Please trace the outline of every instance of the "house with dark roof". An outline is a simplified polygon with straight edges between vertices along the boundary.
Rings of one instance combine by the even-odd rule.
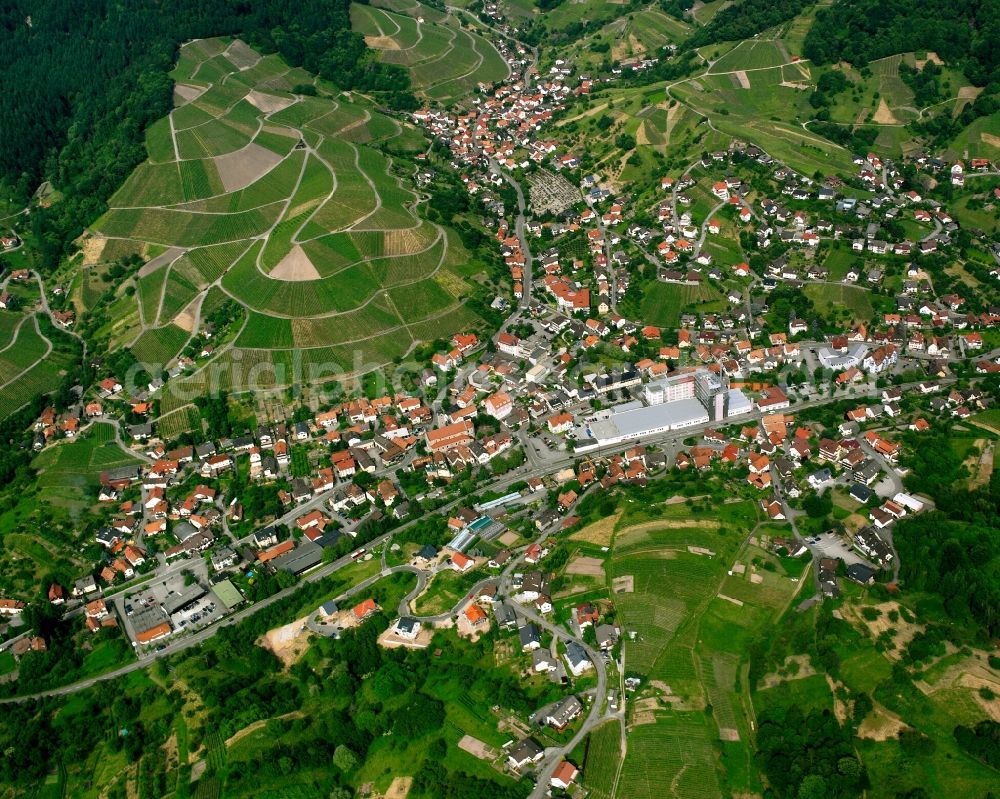
[[[532,651],[538,649],[541,645],[541,633],[539,628],[533,622],[529,622],[518,629],[520,644],[523,651]]]
[[[544,749],[536,742],[530,738],[526,738],[513,747],[508,753],[508,763],[514,770],[519,770],[538,762],[544,757]]]

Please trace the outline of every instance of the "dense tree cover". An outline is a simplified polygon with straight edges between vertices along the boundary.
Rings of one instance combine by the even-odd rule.
[[[288,670],[258,642],[262,632],[296,617],[329,595],[331,585],[310,584],[233,627],[223,627],[203,645],[153,665],[151,678],[132,679],[126,691],[121,681],[103,682],[74,696],[9,707],[0,723],[0,783],[13,790],[28,790],[52,771],[63,771],[70,786],[91,778],[95,757],[120,751],[156,784],[168,788],[139,795],[164,795],[176,786],[178,796],[200,795],[212,785],[216,795],[250,795],[256,780],[289,778],[307,795],[352,797],[356,769],[366,761],[374,744],[411,757],[420,776],[411,797],[463,797],[484,796],[524,799],[531,784],[495,783],[443,767],[448,751],[444,700],[457,690],[481,703],[526,713],[560,696],[561,688],[548,684],[525,688],[509,669],[496,667],[492,652],[495,633],[474,643],[452,638],[435,657],[430,651],[384,650],[376,641],[391,621],[382,613],[338,639],[315,639],[308,655]],[[160,753],[191,696],[196,696],[200,709],[196,717],[186,713],[189,748],[209,760],[200,785],[190,786],[190,765],[167,765]],[[249,724],[266,719],[267,738],[249,769],[249,762],[212,757],[212,749]],[[381,604],[393,605],[403,587],[396,586],[391,597],[376,586],[372,593]]]
[[[230,436],[233,432],[228,409],[228,395],[224,390],[216,394],[195,397],[194,402],[198,409],[201,417],[207,424],[206,434],[209,439],[217,439]]]
[[[869,61],[898,53],[917,50],[935,51],[946,62],[959,64],[975,84],[984,85],[1000,78],[1000,50],[995,46],[1000,37],[1000,6],[993,0],[842,0],[820,11],[805,40],[804,54],[819,65],[845,60],[861,66]]]
[[[855,152],[869,152],[879,134],[879,128],[872,126],[860,126],[854,129],[852,126],[840,125],[824,121],[823,117],[828,115],[821,110],[817,114],[818,121],[810,123],[809,129],[838,144]]]
[[[803,799],[834,799],[857,796],[868,784],[867,774],[855,754],[849,731],[840,725],[830,709],[814,710],[806,714],[797,706],[786,707],[768,707],[760,713],[757,746],[758,760],[776,796]]]
[[[695,47],[722,41],[735,41],[750,38],[760,32],[792,19],[813,4],[816,0],[745,0],[739,3],[725,7],[687,41],[686,46]]]
[[[935,52],[946,62],[960,68],[975,85],[986,88],[973,103],[967,104],[960,115],[939,114],[915,125],[938,143],[948,140],[975,119],[1000,110],[1000,49],[995,45],[1000,38],[1000,5],[993,0],[843,0],[819,11],[804,43],[804,54],[819,65],[845,60],[859,67],[872,60],[907,51],[926,50]],[[912,85],[919,99],[932,99],[938,92],[936,66],[921,73],[902,73],[903,79]]]
[[[929,61],[919,70],[904,63],[899,66],[900,78],[914,91],[914,103],[919,108],[927,107],[947,99],[943,92],[940,79],[943,73],[942,67]],[[840,73],[827,73],[831,74],[842,74]]]
[[[661,0],[660,7],[665,13],[678,19],[684,20],[687,13],[694,6],[694,0]]]
[[[935,504],[935,511],[905,518],[896,525],[893,538],[901,564],[900,579],[907,589],[927,592],[940,597],[949,619],[967,626],[971,623],[983,635],[994,637],[1000,632],[1000,582],[996,568],[1000,552],[1000,526],[997,521],[1000,510],[1000,477],[995,472],[987,485],[971,491],[965,487],[963,459],[952,446],[952,438],[947,428],[938,428],[921,435],[911,434],[904,439],[906,455],[905,465],[911,470],[904,483],[908,489],[931,497]],[[979,387],[996,394],[995,380],[983,380]]]
[[[24,200],[44,178],[66,193],[62,200],[31,215],[31,227],[41,251],[43,263],[51,267],[67,251],[71,240],[104,210],[106,200],[145,156],[143,138],[145,127],[171,110],[172,82],[169,76],[179,44],[188,39],[221,35],[238,35],[267,52],[278,52],[291,63],[336,82],[339,86],[398,94],[408,88],[408,74],[400,67],[382,65],[367,51],[362,37],[351,31],[348,0],[260,0],[251,4],[235,0],[179,0],[166,4],[150,0],[75,2],[68,0],[14,0],[0,7],[0,130],[4,130],[4,145],[0,150],[0,189]]]
[[[954,731],[954,736],[959,745],[973,756],[994,768],[1000,769],[1000,724],[988,718],[980,722],[972,728],[962,725],[957,726]]]
[[[945,611],[952,620],[965,624],[974,623],[986,635],[993,637],[1000,633],[1000,582],[996,573],[995,564],[1000,556],[1000,530],[984,519],[973,523],[955,520],[939,510],[902,519],[896,526],[893,538],[901,562],[900,579],[907,589],[937,594],[943,602]],[[970,515],[990,514],[996,519],[997,507],[994,502],[988,507],[977,501],[979,509],[971,511]],[[976,501],[970,494],[966,501]]]

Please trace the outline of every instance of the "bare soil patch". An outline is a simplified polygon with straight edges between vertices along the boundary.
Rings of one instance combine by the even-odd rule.
[[[639,126],[636,132],[636,141],[637,145],[650,145],[650,140],[646,128],[649,120],[644,120]]]
[[[1000,148],[1000,137],[990,133],[982,132],[980,135],[980,137],[983,142],[992,146]]]
[[[246,187],[260,178],[276,166],[282,159],[280,155],[252,142],[240,150],[215,157],[214,161],[226,192],[237,191]]]
[[[387,649],[401,648],[424,649],[428,646],[433,636],[433,629],[423,627],[414,639],[408,639],[400,636],[393,632],[393,627],[389,627],[378,639],[378,644]]]
[[[225,52],[225,57],[235,65],[242,71],[255,65],[260,59],[260,55],[240,39],[234,39]]]
[[[900,719],[880,705],[876,705],[872,712],[863,720],[858,729],[858,737],[878,741],[884,741],[897,738],[900,733],[909,727]]]
[[[743,601],[729,596],[721,593],[717,594],[718,598],[729,602],[739,607],[743,607],[744,603]]]
[[[604,562],[597,558],[582,556],[578,556],[569,562],[565,570],[567,574],[581,575],[602,578],[604,575]]]
[[[692,546],[688,546],[687,549],[691,554],[705,555],[709,557],[715,557],[715,552],[709,549],[702,547]],[[717,523],[713,523],[717,526]]]
[[[879,124],[898,124],[898,119],[896,118],[883,97],[880,100],[879,105],[873,117],[873,121]]]
[[[205,92],[207,87],[198,86],[189,84],[181,84],[179,83],[174,85],[174,103],[175,107],[181,106],[198,98]]]
[[[138,271],[138,276],[143,277],[172,262],[181,256],[186,251],[180,248],[173,247],[144,264]]]
[[[385,799],[404,799],[408,794],[413,782],[413,777],[409,776],[403,776],[399,777],[395,777],[389,787],[385,795]]]
[[[464,735],[458,743],[459,748],[479,759],[487,761],[492,761],[497,757],[497,753],[495,749],[482,741],[469,735]]]
[[[896,646],[892,649],[887,649],[886,654],[890,659],[898,660],[901,652],[906,647],[916,634],[924,629],[923,625],[905,621],[901,613],[896,622],[890,621],[888,614],[892,611],[900,612],[900,605],[892,600],[874,606],[881,612],[878,618],[871,621],[863,617],[856,606],[844,604],[841,609],[845,619],[862,628],[866,628],[873,638],[877,638],[884,632],[890,629],[894,629],[893,641]]]
[[[774,672],[764,675],[759,684],[761,689],[771,688],[782,683],[805,678],[813,675],[816,673],[807,654],[786,657],[783,668],[787,671],[792,664],[797,664],[798,669],[785,675]]]
[[[489,618],[477,626],[473,626],[466,616],[463,608],[458,614],[456,626],[458,635],[463,638],[467,638],[474,642],[484,633],[488,632],[491,626],[491,622]]]
[[[732,74],[737,86],[744,89],[750,89],[751,87],[750,81],[745,71],[741,70],[732,73]]]
[[[265,113],[274,113],[288,107],[294,103],[294,100],[261,92],[255,89],[249,92],[246,98],[253,106]]]
[[[583,528],[570,536],[570,540],[581,541],[599,546],[611,546],[614,529],[621,516],[620,512],[615,515],[603,518]]]
[[[207,766],[207,761],[203,759],[193,763],[191,774],[191,781],[196,782],[206,770]]]
[[[197,298],[188,308],[180,312],[172,321],[175,324],[182,329],[189,333],[194,331],[195,317],[193,313],[190,309],[193,304],[197,302]]]
[[[614,593],[630,593],[634,592],[634,575],[623,575],[612,580],[612,589]]]
[[[731,728],[720,728],[719,732],[720,734],[720,740],[736,742],[740,741],[740,735],[738,730]]]
[[[510,546],[516,544],[519,538],[519,534],[509,531],[500,536],[497,541],[506,546]]]
[[[842,686],[829,675],[825,675],[828,684],[831,690],[833,696],[834,708],[834,714],[838,721],[842,724],[846,722],[849,715],[847,704],[837,696],[837,689]]]
[[[856,532],[868,524],[867,520],[859,514],[855,513],[847,517],[844,521],[845,526],[849,532],[853,533]]]
[[[300,245],[294,245],[291,250],[268,275],[275,279],[293,282],[319,279],[320,275]]]
[[[108,241],[102,237],[90,236],[82,240],[83,262],[83,266],[91,266],[100,262],[102,254]]]
[[[305,625],[308,617],[303,617],[286,625],[270,630],[257,640],[257,644],[271,651],[288,668],[296,663],[308,649],[311,635]]]
[[[389,36],[365,36],[364,39],[367,45],[373,49],[386,50],[401,50],[400,45],[395,39]]]

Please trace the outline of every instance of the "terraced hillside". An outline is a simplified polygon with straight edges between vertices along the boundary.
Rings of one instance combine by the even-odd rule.
[[[95,263],[132,250],[150,258],[139,271],[134,296],[123,296],[113,310],[112,342],[129,346],[141,362],[168,366],[203,324],[208,313],[229,298],[240,305],[245,318],[235,339],[216,348],[210,361],[227,373],[223,389],[242,390],[250,367],[258,371],[257,385],[287,385],[292,379],[310,381],[316,368],[324,373],[366,370],[405,355],[414,343],[476,324],[476,316],[464,308],[470,273],[477,271],[453,231],[422,219],[410,178],[415,168],[409,157],[427,146],[419,131],[386,117],[369,104],[343,94],[333,95],[303,70],[290,69],[276,56],[262,57],[240,41],[212,39],[185,44],[174,72],[176,108],[147,131],[147,158],[112,198],[110,210],[96,222],[84,250]],[[196,389],[209,370],[206,363],[184,381]]]
[[[352,5],[351,16],[353,29],[363,35],[369,47],[379,51],[381,61],[406,67],[410,72],[414,89],[429,99],[447,102],[465,97],[480,84],[490,84],[505,79],[509,74],[508,66],[494,44],[473,30],[461,26],[471,18],[459,18],[412,0],[380,0],[376,5]]]

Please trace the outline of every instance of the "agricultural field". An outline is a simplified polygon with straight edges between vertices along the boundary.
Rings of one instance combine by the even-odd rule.
[[[588,737],[585,756],[582,766],[583,782],[591,791],[595,799],[613,799],[615,780],[621,759],[620,752],[620,726],[614,722],[606,722],[595,729]]]
[[[578,39],[569,46],[568,51],[580,66],[598,67],[607,55],[619,62],[619,60],[661,57],[667,45],[679,44],[690,35],[692,28],[686,23],[664,13],[654,5],[614,19],[591,34]],[[564,48],[559,48],[558,55],[565,57]]]
[[[706,283],[699,285],[689,285],[659,282],[654,280],[645,284],[642,289],[641,311],[643,319],[649,324],[666,327],[677,327],[681,313],[688,312],[707,312],[721,309],[723,302],[722,295],[714,288]]]
[[[43,333],[43,326],[35,316],[8,314],[13,318],[5,324],[6,343],[0,350],[0,419],[5,417],[28,403],[37,395],[50,392],[58,388],[68,370],[73,359],[73,354],[68,347],[68,337],[56,331],[47,330]]]
[[[139,463],[139,459],[125,452],[116,444],[114,427],[110,423],[96,422],[80,436],[80,438],[48,448],[37,456],[32,465],[40,474],[38,484],[51,503],[67,507],[76,507],[94,499],[90,495],[98,485],[100,472]]]
[[[261,58],[241,41],[204,40],[183,46],[172,77],[176,80],[175,107],[168,118],[151,126],[146,137],[149,160],[139,166],[110,201],[108,211],[93,224],[86,248],[98,270],[114,253],[141,252],[148,260],[136,276],[134,293],[118,292],[104,330],[114,345],[128,346],[141,363],[168,368],[223,298],[235,301],[247,310],[245,324],[213,356],[220,366],[247,365],[222,379],[231,391],[246,390],[248,370],[258,367],[269,386],[286,385],[303,369],[314,374],[371,369],[404,355],[415,343],[439,336],[450,323],[476,327],[479,317],[462,307],[473,292],[469,254],[451,229],[422,218],[421,198],[412,187],[413,155],[427,146],[418,129],[384,115],[364,97],[346,95],[271,56]],[[422,89],[439,97],[507,76],[506,64],[486,41],[439,12],[413,4],[410,10],[357,6],[353,13],[361,28],[386,31],[419,54],[408,67],[426,71]],[[320,86],[316,97],[296,95],[290,89],[305,82]],[[190,421],[178,414],[171,421],[181,433]],[[449,76],[441,64],[462,69]],[[18,348],[22,360],[34,350]],[[377,148],[390,144],[392,155]]]
[[[643,686],[631,701],[629,746],[616,795],[631,797],[705,797],[760,790],[750,748],[752,712],[737,678],[750,640],[785,611],[798,589],[800,569],[786,571],[782,563],[746,541],[757,522],[757,504],[746,499],[720,503],[718,497],[629,509],[617,521],[610,565],[612,597],[625,629],[636,635],[624,647],[629,671],[643,676]],[[717,767],[716,750],[721,752],[721,769]]]
[[[493,44],[477,32],[460,27],[458,16],[428,15],[428,8],[419,4],[408,8],[401,4],[384,3],[385,7],[355,4],[350,8],[353,29],[362,34],[369,47],[377,51],[382,61],[403,66],[410,72],[414,88],[430,99],[447,102],[465,97],[480,84],[490,85],[509,76],[509,70],[504,60]],[[462,16],[462,22],[469,22],[470,17]]]
[[[856,322],[866,322],[872,318],[874,312],[872,307],[870,293],[861,287],[839,284],[812,284],[804,287],[804,292],[813,302],[819,312],[825,316],[839,315],[844,316]]]

